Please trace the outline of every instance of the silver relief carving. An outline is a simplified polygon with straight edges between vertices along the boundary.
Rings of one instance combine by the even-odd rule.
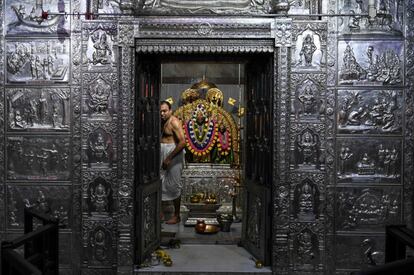
[[[316,21],[307,21],[305,22],[294,22],[292,30],[293,42],[292,46],[293,50],[292,61],[292,69],[295,71],[319,71],[327,65],[327,55],[326,51],[327,43],[327,25],[328,24]]]
[[[396,41],[390,41],[386,43],[364,42],[350,42],[340,41],[338,47],[339,54],[338,69],[339,84],[346,85],[402,85],[402,57],[403,43]]]
[[[136,10],[138,13],[143,12],[148,12],[164,14],[166,13],[181,14],[191,13],[192,14],[196,13],[203,14],[207,13],[222,14],[241,14],[245,13],[250,14],[260,14],[267,13],[270,9],[270,0],[243,0],[239,1],[223,0],[207,0],[203,1],[191,0],[180,1],[172,0],[140,0],[136,6]]]
[[[307,75],[305,79],[301,81],[305,75],[292,75],[293,83],[298,83],[294,91],[292,102],[292,113],[294,113],[294,118],[299,121],[320,121],[324,120],[323,115],[325,111],[324,94],[324,87],[319,84],[320,80],[323,84],[324,78],[322,75],[318,82],[311,79],[311,75]],[[300,81],[299,83],[296,81]]]
[[[317,260],[318,246],[318,240],[317,235],[308,229],[305,229],[299,233],[295,242],[294,247],[296,248],[297,260],[298,267],[302,269],[313,269],[312,266],[315,266],[314,261]]]
[[[410,182],[413,182],[414,176],[414,150],[413,152],[414,145],[413,141],[414,135],[414,98],[413,93],[414,89],[413,62],[414,59],[413,44],[414,31],[410,28],[406,28],[405,54],[406,66],[406,85],[409,87],[406,90],[406,111],[405,109],[406,118],[404,144],[404,179],[405,183],[404,188],[404,209],[412,209],[413,205],[412,197],[413,195],[413,189]],[[405,16],[406,20],[405,25],[410,27],[414,22],[414,1],[406,1],[405,9],[406,13]],[[405,211],[404,216],[404,221],[412,226],[414,223],[413,213],[410,211]]]
[[[385,91],[377,90],[355,91],[340,90],[338,93],[338,112],[337,117],[338,133],[364,133],[372,134],[376,133],[393,134],[401,134],[402,130],[402,115],[403,95],[402,91]]]
[[[336,67],[337,61],[337,18],[333,17],[329,17],[325,19],[327,22],[327,29],[326,52],[327,64],[326,68],[327,78],[327,86],[336,86],[337,80],[337,71]],[[332,0],[328,0],[327,12],[334,15],[337,11],[337,5],[336,1]]]
[[[320,224],[310,222],[310,223],[290,223],[291,240],[289,245],[291,257],[293,265],[293,269],[295,272],[304,271],[311,271],[315,272],[322,271],[323,254],[324,250],[323,226]]]
[[[274,24],[272,36],[274,37],[275,41],[275,45],[276,47],[280,47],[284,46],[287,47],[291,46],[292,42],[292,20],[290,19],[275,19]]]
[[[17,1],[7,0],[5,6],[5,19],[6,33],[15,35],[24,34],[48,34],[69,35],[70,17],[55,13],[70,13],[70,1],[66,0],[37,1],[23,0]],[[42,17],[42,12],[47,12],[49,13],[47,18]]]
[[[379,265],[384,263],[385,241],[382,235],[371,235],[361,233],[357,236],[344,236],[340,235],[336,237],[337,254],[342,256],[337,256],[333,265],[340,269],[348,269],[351,267],[354,269],[358,269],[367,268],[373,265],[372,263],[374,262]]]
[[[106,181],[103,177],[97,177],[91,182],[89,184],[87,191],[87,197],[88,209],[90,214],[104,214],[113,212],[113,191],[110,183]]]
[[[320,213],[319,214],[320,198],[320,191],[317,185],[313,181],[309,179],[305,179],[294,187],[293,200],[294,211],[294,215],[298,220],[303,221],[312,221],[316,219]]]
[[[275,232],[272,245],[272,269],[274,273],[287,274],[289,269],[290,259],[289,252],[291,249],[288,244],[289,238],[288,232],[289,228],[289,199],[290,187],[288,181],[289,162],[287,158],[289,150],[285,150],[289,143],[289,120],[288,105],[290,93],[288,78],[290,74],[289,67],[289,62],[291,51],[286,45],[291,45],[287,43],[283,45],[277,41],[276,36],[274,36],[275,40],[275,46],[280,47],[275,51],[274,58],[274,67],[273,78],[277,79],[274,93],[275,95],[273,104],[274,116],[273,131],[274,144],[279,145],[273,147],[273,178],[279,180],[274,182],[272,200],[274,209],[272,221],[272,232]]]
[[[72,65],[71,78],[71,83],[74,85],[80,85],[81,83],[81,68],[82,49],[81,34],[79,33],[72,33],[71,47],[71,61]]]
[[[3,141],[4,140],[5,118],[6,117],[5,112],[5,105],[3,104],[4,100],[5,90],[3,86],[1,89],[0,87],[0,137]],[[0,147],[0,163],[5,163],[5,144],[3,143]],[[5,178],[5,172],[4,165],[0,165],[0,178],[3,179]],[[2,60],[2,57],[0,57],[0,60]],[[1,37],[0,40],[1,42]]]
[[[81,154],[82,150],[81,141],[81,116],[80,111],[81,99],[81,90],[78,86],[77,88],[71,88],[72,104],[72,129],[74,134],[72,136],[72,159],[73,159],[71,167],[73,175],[73,181],[76,187],[74,190],[74,209],[80,216],[81,206],[81,171]],[[76,219],[75,218],[74,222],[80,229],[80,220]]]
[[[322,142],[320,134],[318,134],[313,130],[305,125],[298,125],[294,124],[293,126],[294,128],[298,127],[297,130],[296,138],[292,140],[292,144],[291,151],[293,158],[291,164],[291,168],[296,169],[303,170],[324,169],[323,160],[324,154],[321,146]],[[319,125],[319,130],[323,129],[323,125]]]
[[[343,139],[338,139],[337,147],[337,151],[339,155],[338,162],[338,183],[347,183],[351,182],[356,183],[399,183],[401,180],[401,142],[398,140],[392,140],[351,138]]]
[[[88,251],[89,249],[89,264],[93,266],[97,266],[106,265],[110,264],[113,256],[112,239],[113,238],[112,233],[108,230],[112,229],[102,226],[98,226],[91,231],[89,233]]]
[[[144,223],[143,227],[145,239],[144,242],[144,247],[147,247],[151,245],[153,241],[157,239],[157,226],[156,222],[157,218],[157,204],[156,206],[157,201],[155,197],[158,195],[154,193],[146,197],[144,197]]]
[[[32,39],[34,40],[14,41],[8,41],[6,46],[7,82],[12,83],[42,84],[49,83],[59,83],[68,81],[69,71],[69,40],[66,39],[62,40],[53,39],[43,40]]]
[[[318,9],[320,8],[321,0],[289,0],[289,9],[288,14],[305,14],[303,15],[310,14],[317,14],[322,12]]]
[[[110,219],[102,220],[88,219],[84,219],[82,226],[82,245],[84,250],[82,262],[86,265],[89,270],[93,271],[93,269],[97,267],[101,267],[109,266],[115,262],[114,255],[115,249],[115,238],[114,234],[116,231],[114,221]]]
[[[116,84],[116,80],[115,75],[103,75],[99,75],[94,79],[87,78],[91,81],[86,90],[87,93],[84,97],[84,110],[83,114],[88,116],[89,119],[104,120],[111,120],[113,115],[115,114],[118,103],[118,93],[114,88],[114,84]],[[94,74],[89,76],[95,76]]]
[[[114,159],[114,143],[112,135],[102,128],[97,128],[89,134],[87,142],[87,148],[86,152],[87,156],[87,163],[89,167],[111,167],[113,163]]]
[[[294,58],[295,58],[293,62],[296,62],[296,68],[304,70],[312,70],[318,69],[321,65],[322,54],[320,37],[310,30],[306,30],[296,38],[296,49]]]
[[[387,35],[401,35],[403,20],[403,5],[404,1],[400,0],[377,0],[374,6],[376,12],[376,16],[372,18],[361,15],[364,14],[368,14],[368,0],[354,0],[350,1],[342,0],[338,2],[339,12],[345,14],[351,14],[351,16],[339,18],[339,30],[344,33],[369,33],[371,34],[375,32]]]
[[[31,180],[70,180],[71,172],[68,168],[71,160],[70,147],[70,142],[68,137],[51,137],[27,136],[21,137],[9,136],[7,139],[7,179],[12,180],[20,180],[24,179]]]
[[[72,188],[66,185],[56,186],[36,185],[38,186],[18,185],[7,185],[8,204],[7,209],[9,218],[7,224],[8,228],[22,228],[24,224],[23,215],[24,207],[34,207],[37,211],[48,214],[59,219],[59,224],[64,228],[71,228],[71,210]]]
[[[233,19],[229,19],[221,21],[219,23],[211,18],[204,18],[200,19],[202,22],[193,21],[189,22],[178,21],[164,18],[163,21],[147,19],[139,22],[139,37],[142,38],[146,37],[151,38],[164,38],[168,37],[173,38],[180,36],[199,38],[200,36],[200,26],[210,25],[209,26],[210,31],[202,36],[205,38],[209,37],[222,38],[237,38],[242,39],[248,37],[267,37],[271,35],[271,31],[272,21],[268,20],[259,20],[251,19],[253,22],[248,23]],[[177,48],[183,48],[192,51],[192,47],[188,43],[184,46],[177,44],[172,44]],[[209,44],[207,48],[212,47],[216,48],[215,44]],[[220,46],[228,44],[223,41]],[[156,49],[158,44],[152,43]],[[253,41],[243,40],[248,43]],[[204,33],[206,31],[204,27],[202,27]],[[204,42],[203,46],[207,46]],[[188,42],[192,42],[190,39]],[[222,50],[218,50],[219,53]]]
[[[5,72],[4,68],[5,61],[3,56],[4,56],[5,39],[3,35],[0,38],[0,51],[1,55],[0,60],[0,85],[4,86],[4,82]],[[2,18],[2,22],[4,22],[5,11],[4,10],[4,0],[0,1],[1,6],[0,9],[0,17]],[[0,27],[0,33],[3,34],[4,32],[4,24],[1,24]]]
[[[400,222],[401,218],[401,195],[398,188],[392,188],[338,188],[338,201],[336,217],[337,223],[337,230],[349,231],[358,229],[360,231],[374,231],[383,230],[383,226],[387,224],[394,224]]]
[[[70,96],[68,88],[44,88],[33,88],[7,89],[7,95],[8,131],[46,130],[63,131],[69,131],[70,119]]]
[[[83,26],[83,37],[85,50],[84,55],[84,65],[90,70],[103,70],[107,71],[110,67],[116,65],[117,54],[115,50],[115,40],[118,36],[117,35],[117,25],[112,22],[84,22],[82,26]]]
[[[119,93],[121,94],[120,103],[122,115],[120,122],[122,126],[122,132],[123,140],[120,149],[122,153],[120,173],[122,180],[119,181],[120,186],[118,190],[119,216],[118,229],[120,237],[117,244],[117,254],[118,265],[123,266],[131,266],[134,262],[134,258],[135,242],[133,237],[135,233],[134,222],[135,214],[133,199],[134,158],[134,142],[133,127],[129,127],[134,119],[134,93],[131,92],[134,86],[134,79],[135,71],[133,59],[134,54],[134,50],[129,47],[134,47],[134,37],[139,35],[139,24],[135,20],[134,22],[120,22],[118,25],[118,43],[121,47],[119,49],[119,65],[122,73],[120,77]]]

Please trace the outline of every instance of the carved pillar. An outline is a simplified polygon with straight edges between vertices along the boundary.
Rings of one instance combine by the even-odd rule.
[[[413,50],[414,44],[414,31],[410,28],[403,28],[406,30],[405,37],[405,48],[406,72],[405,70],[406,78],[406,116],[405,134],[404,165],[404,208],[405,206],[404,220],[410,227],[414,228],[414,222],[413,215],[414,211],[413,194],[413,188],[412,184],[414,177],[414,98],[414,54]],[[406,21],[404,25],[407,26],[414,24],[414,1],[412,0],[406,2]]]
[[[134,126],[134,110],[133,106],[134,100],[134,75],[135,69],[134,58],[135,54],[134,49],[134,32],[138,32],[138,26],[129,22],[121,22],[118,26],[119,53],[120,57],[119,63],[121,72],[120,87],[120,93],[121,95],[120,102],[122,117],[120,123],[122,131],[120,138],[122,141],[120,144],[120,167],[118,175],[121,179],[118,193],[119,217],[118,227],[119,237],[117,246],[118,264],[117,270],[118,274],[126,275],[133,273],[132,267],[134,262],[134,253],[135,241],[133,237],[136,233],[134,231],[134,222],[132,213],[134,213],[133,205],[134,185],[133,187],[134,173],[133,169],[134,165],[134,148],[129,147],[134,145],[134,136],[133,132]]]
[[[274,132],[273,173],[274,182],[273,191],[273,207],[274,205],[272,232],[274,232],[273,244],[272,267],[274,274],[288,274],[289,262],[289,240],[288,236],[289,232],[289,194],[288,173],[289,165],[288,161],[289,125],[289,82],[290,72],[289,65],[291,41],[292,37],[291,33],[292,23],[291,19],[284,18],[282,19],[275,19],[272,26],[272,36],[275,40],[274,77],[275,82],[274,89]]]
[[[5,116],[4,109],[4,55],[1,55],[0,58],[0,138],[1,142],[0,151],[0,163],[3,165],[0,165],[0,220],[2,224],[0,227],[0,237],[4,237],[2,233],[5,231],[5,227],[6,223],[5,218],[6,217],[5,212],[4,204],[5,196],[4,197],[5,191],[5,173],[4,169],[5,155],[4,131]],[[0,18],[4,20],[4,8],[3,10],[4,2],[0,0]],[[0,37],[0,51],[4,51],[4,38],[2,34]],[[1,33],[3,33],[3,25],[1,23],[0,28]]]

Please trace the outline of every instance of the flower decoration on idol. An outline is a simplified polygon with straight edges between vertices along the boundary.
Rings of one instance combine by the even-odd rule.
[[[195,109],[193,113],[191,118],[183,126],[185,132],[186,142],[186,146],[189,151],[193,154],[197,156],[204,156],[210,153],[216,142],[218,133],[216,124],[214,120],[209,118],[204,104],[199,103]]]

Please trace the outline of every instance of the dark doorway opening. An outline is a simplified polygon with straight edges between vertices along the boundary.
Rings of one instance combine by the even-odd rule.
[[[182,195],[183,205],[187,210],[181,223],[181,228],[175,231],[173,237],[179,235],[185,238],[189,227],[192,231],[191,218],[196,218],[201,212],[191,212],[191,207],[197,208],[201,200],[210,201],[208,208],[213,208],[224,198],[218,198],[218,193],[213,188],[220,188],[220,177],[224,168],[232,170],[228,175],[235,175],[233,185],[228,188],[237,191],[239,196],[228,205],[230,210],[227,217],[240,215],[239,234],[240,244],[257,260],[266,265],[270,265],[271,245],[270,229],[271,225],[270,200],[272,182],[273,142],[272,114],[273,106],[273,55],[263,54],[167,55],[138,54],[136,58],[135,129],[135,212],[136,258],[138,266],[151,258],[151,253],[160,246],[165,226],[161,224],[159,212],[166,207],[161,203],[160,158],[160,128],[159,105],[160,100],[170,100],[183,124],[183,132],[187,131],[188,142],[197,134],[197,129],[193,134],[185,127],[191,127],[191,118],[199,112],[210,113],[210,125],[215,125],[218,137],[220,124],[226,124],[222,128],[231,128],[231,119],[235,119],[239,145],[228,149],[228,154],[223,154],[223,135],[208,150],[193,148],[187,144],[184,170],[191,170],[189,175],[197,175],[197,171],[202,172],[196,177],[183,177],[185,194]],[[200,243],[206,245],[210,243],[202,240],[208,236],[200,235]],[[211,177],[209,182],[203,172],[208,170]],[[218,221],[223,229],[223,223],[212,217],[211,225]],[[233,211],[238,204],[243,211]],[[197,187],[207,187],[205,192],[200,191]],[[208,133],[213,126],[203,130]],[[233,241],[237,239],[237,233],[234,233]],[[193,233],[196,239],[198,234]]]

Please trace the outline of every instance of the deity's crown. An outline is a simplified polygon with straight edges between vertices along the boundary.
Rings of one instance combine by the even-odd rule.
[[[198,99],[199,99],[200,95],[197,89],[189,88],[182,92],[181,97],[183,104],[191,103],[192,102]]]

